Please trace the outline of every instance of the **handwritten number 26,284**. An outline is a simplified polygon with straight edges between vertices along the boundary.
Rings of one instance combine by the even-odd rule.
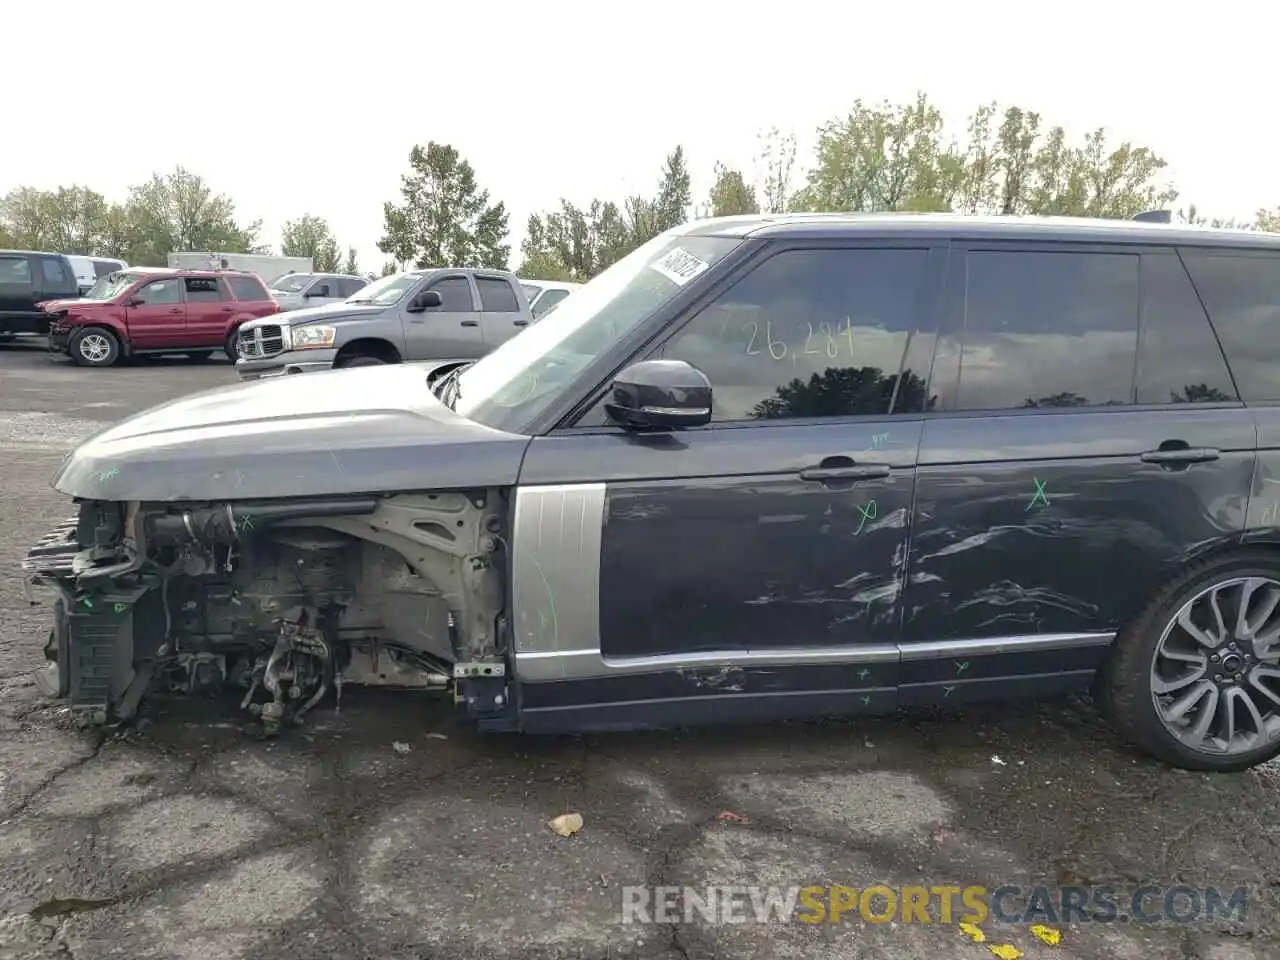
[[[828,323],[819,323],[816,335],[812,323],[806,323],[807,334],[803,348],[800,352],[806,355],[820,355],[824,353],[828,359],[835,360],[839,355],[839,343],[836,337],[843,336],[847,341],[852,356],[854,345],[854,341],[851,320],[847,319],[834,332]],[[788,355],[788,347],[785,341],[775,338],[770,320],[765,322],[765,339],[769,354],[773,360],[782,360]],[[743,330],[750,334],[746,347],[746,355],[760,355],[764,351],[756,344],[760,333],[760,325],[753,320],[744,325]]]

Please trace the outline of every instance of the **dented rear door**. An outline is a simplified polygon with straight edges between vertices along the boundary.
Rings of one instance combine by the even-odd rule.
[[[954,249],[948,287],[946,326],[933,369],[939,405],[925,420],[919,460],[902,643],[903,701],[1059,693],[1088,683],[1117,631],[1194,558],[1240,536],[1255,456],[1255,431],[1249,411],[1240,402],[1211,328],[1176,252],[1168,248],[1047,244],[976,243]]]

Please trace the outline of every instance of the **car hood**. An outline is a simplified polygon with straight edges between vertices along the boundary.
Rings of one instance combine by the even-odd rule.
[[[91,300],[83,298],[70,298],[45,301],[38,304],[39,309],[50,313],[63,311],[74,308],[81,309],[107,306],[113,301],[103,300]]]
[[[357,320],[381,314],[388,308],[378,305],[350,304],[341,301],[316,307],[311,307],[288,311],[286,318],[291,326],[320,321]]]
[[[183,397],[127,418],[90,438],[69,454],[55,476],[54,487],[69,496],[98,500],[205,501],[296,497],[514,485],[529,438],[487,428],[454,413],[435,398],[427,387],[427,371],[419,367],[394,365],[319,372],[302,377],[284,377],[223,387]]]

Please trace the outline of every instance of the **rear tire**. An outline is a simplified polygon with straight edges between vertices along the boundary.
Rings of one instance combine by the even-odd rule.
[[[1280,755],[1280,557],[1272,551],[1252,549],[1195,563],[1161,590],[1134,621],[1122,630],[1097,680],[1100,704],[1121,735],[1143,751],[1178,768],[1198,771],[1233,772],[1250,768]]]
[[[119,360],[121,353],[120,344],[115,334],[106,328],[98,327],[85,327],[77,330],[72,336],[68,345],[68,352],[75,363],[82,366],[101,367],[111,366]]]
[[[363,366],[382,365],[386,362],[381,359],[367,355],[358,355],[341,360],[335,366],[338,368],[359,367]]]

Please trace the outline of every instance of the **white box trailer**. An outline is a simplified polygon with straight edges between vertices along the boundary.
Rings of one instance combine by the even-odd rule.
[[[216,252],[178,252],[168,254],[167,267],[175,269],[239,270],[256,274],[268,285],[278,278],[289,273],[314,273],[313,259],[309,257],[289,257],[268,255]]]

